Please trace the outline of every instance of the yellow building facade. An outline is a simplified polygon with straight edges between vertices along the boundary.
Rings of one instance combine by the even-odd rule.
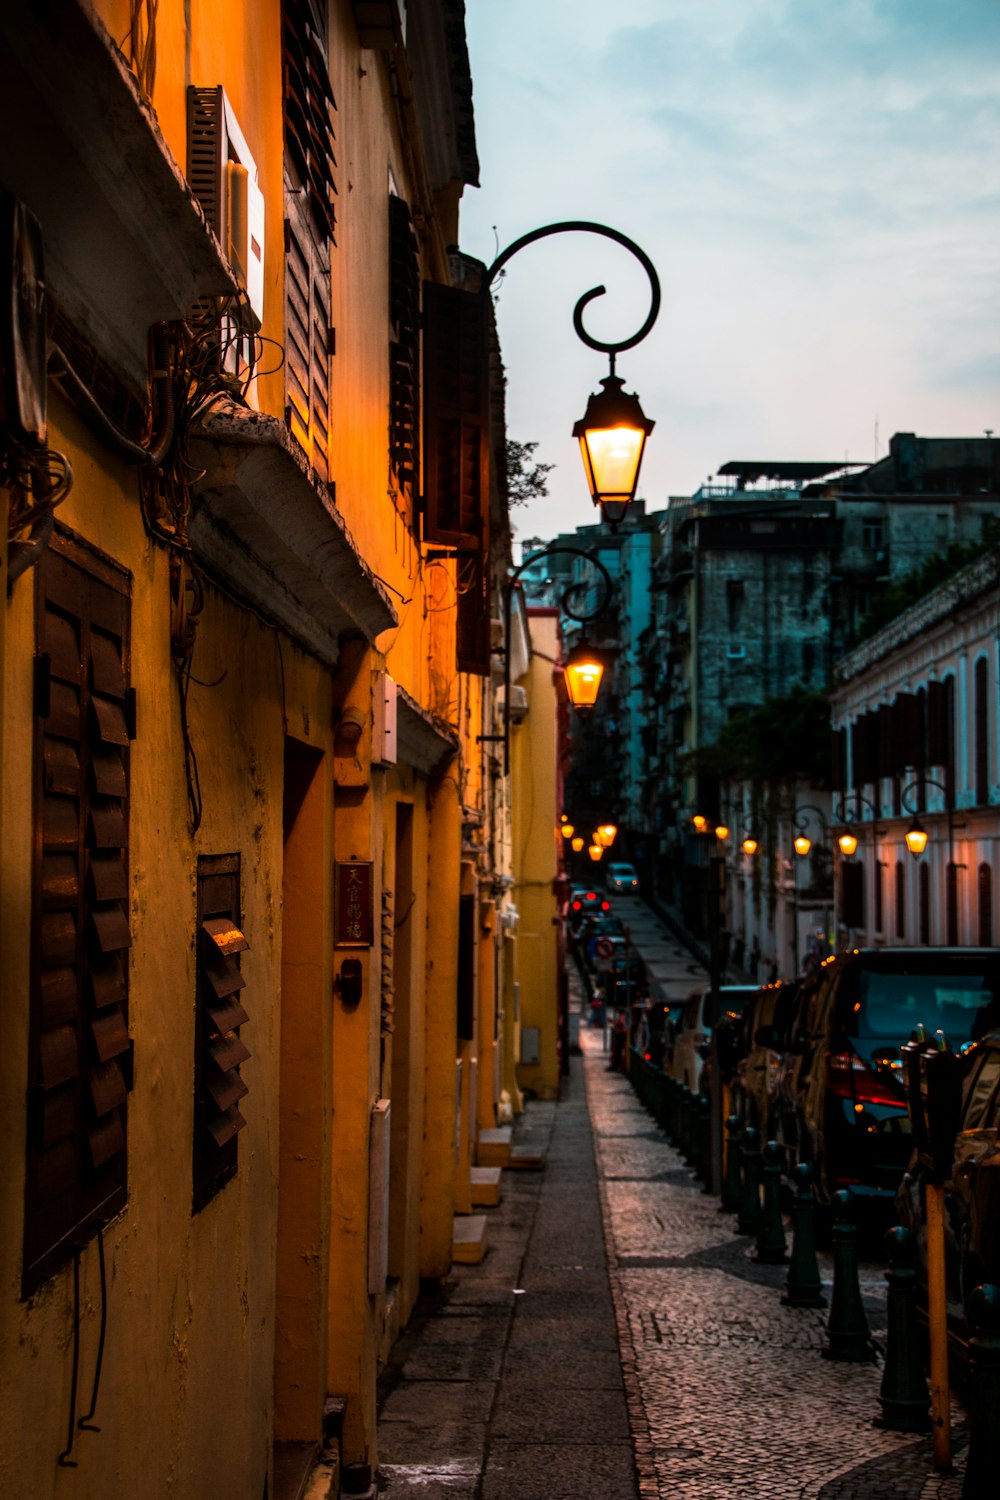
[[[6,511],[2,629],[2,957],[7,1031],[0,1063],[0,1486],[10,1495],[250,1497],[288,1493],[339,1432],[343,1462],[376,1469],[375,1377],[425,1278],[445,1276],[475,1198],[473,1175],[500,1096],[509,944],[502,921],[506,802],[496,789],[489,577],[505,538],[490,411],[488,300],[460,287],[468,271],[454,258],[461,193],[478,175],[460,1],[197,0],[192,6],[20,1],[4,8],[3,230],[15,316],[4,333],[0,489]]]

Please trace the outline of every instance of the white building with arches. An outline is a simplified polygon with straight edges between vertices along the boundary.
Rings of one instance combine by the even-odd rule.
[[[839,944],[866,946],[989,946],[1000,940],[1000,560],[995,551],[975,561],[839,661],[831,700],[835,753],[832,841],[836,860],[836,919]],[[925,851],[914,856],[905,839],[910,830],[927,834]],[[856,851],[848,857],[840,852],[837,837],[847,832],[857,837]]]

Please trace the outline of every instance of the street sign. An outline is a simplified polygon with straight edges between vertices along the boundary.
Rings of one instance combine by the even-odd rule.
[[[610,959],[614,954],[615,950],[615,946],[612,940],[607,937],[601,937],[596,941],[595,950],[597,957],[604,959]]]

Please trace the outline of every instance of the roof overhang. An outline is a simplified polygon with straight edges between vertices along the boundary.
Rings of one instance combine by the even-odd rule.
[[[717,471],[719,476],[741,478],[752,483],[760,479],[769,479],[777,481],[805,482],[845,470],[868,467],[866,463],[841,461],[774,461],[729,461]]]
[[[426,775],[440,774],[458,753],[459,741],[456,731],[438,721],[418,704],[403,688],[399,686],[397,700],[397,752],[399,760]]]
[[[20,198],[40,222],[44,241],[47,286],[67,316],[129,384],[144,394],[147,383],[147,334],[152,323],[184,317],[197,298],[232,293],[236,287],[229,267],[129,68],[99,19],[86,4],[7,0],[0,6],[0,51],[5,59],[0,93],[0,136],[4,143],[3,187]]]
[[[196,502],[190,521],[190,541],[198,558],[236,592],[329,665],[337,663],[341,635],[362,636],[370,640],[398,623],[398,616],[385,590],[362,558],[327,487],[319,480],[280,419],[226,402],[203,418],[190,444],[191,461],[203,473],[195,483]]]

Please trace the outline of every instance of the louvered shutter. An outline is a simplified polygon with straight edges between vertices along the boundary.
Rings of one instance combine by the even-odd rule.
[[[240,925],[240,857],[235,855],[199,856],[197,875],[197,966],[195,1062],[195,1108],[193,1150],[193,1202],[196,1211],[204,1206],[237,1173],[237,1136],[247,1122],[237,1105],[249,1090],[239,1071],[250,1055],[239,1029],[250,1020],[240,997],[245,984],[240,968],[240,954],[250,947]]]
[[[417,243],[408,206],[397,195],[389,195],[389,445],[391,466],[401,487],[412,492],[419,479],[419,372],[420,284]]]
[[[330,369],[332,349],[329,254],[317,243],[293,194],[286,196],[285,249],[285,367],[286,421],[291,433],[321,478],[329,479]]]
[[[335,204],[336,192],[333,124],[336,108],[329,75],[325,27],[310,0],[282,0],[282,69],[286,166],[305,199],[313,230],[320,243],[335,242]]]
[[[131,1045],[127,1028],[129,922],[128,905],[129,739],[132,717],[129,677],[130,576],[67,535],[57,532],[37,567],[37,625],[33,891],[24,1283],[28,1292],[56,1270],[78,1245],[126,1204],[126,1099],[132,1076]]]
[[[487,297],[425,281],[423,292],[424,318],[424,382],[425,536],[429,540],[461,548],[485,550],[489,502]]]

